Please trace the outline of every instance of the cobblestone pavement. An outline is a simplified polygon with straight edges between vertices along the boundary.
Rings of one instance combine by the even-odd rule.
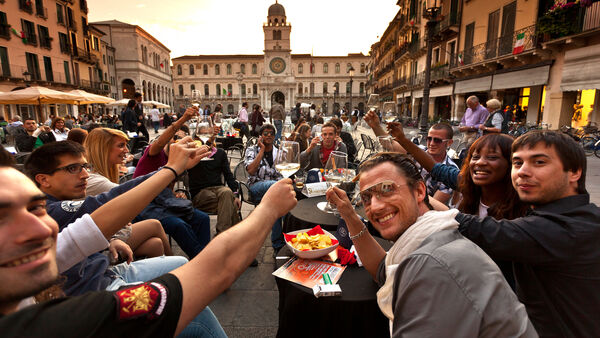
[[[242,337],[246,338],[259,337],[263,338],[276,336],[278,324],[278,291],[274,278],[271,274],[274,269],[274,260],[272,256],[272,248],[268,236],[256,258],[260,264],[256,267],[249,267],[231,287],[209,305],[219,320],[228,336],[233,338]],[[600,204],[600,159],[592,155],[588,158],[587,179],[587,188],[593,203]],[[365,133],[374,136],[370,129],[359,127],[354,139],[360,138],[360,133]],[[247,216],[254,208],[245,204],[242,209],[243,218]],[[215,234],[216,216],[211,216],[211,231]],[[231,164],[232,171],[238,161],[232,159]],[[176,254],[184,255],[179,248],[174,247]],[[407,134],[411,131],[416,133],[416,129],[411,129]],[[203,284],[199,281],[199,288]]]

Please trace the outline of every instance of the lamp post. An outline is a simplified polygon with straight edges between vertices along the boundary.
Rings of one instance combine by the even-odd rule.
[[[426,0],[426,9],[424,12],[423,17],[428,20],[426,24],[427,36],[426,40],[427,46],[427,50],[425,68],[424,74],[423,101],[421,109],[420,128],[420,133],[426,136],[428,132],[429,95],[430,93],[430,82],[433,40],[435,25],[440,21],[439,14],[441,9],[439,6],[438,0]]]
[[[241,72],[237,72],[237,76],[238,86],[239,98],[238,103],[239,105],[238,110],[241,109],[242,105],[242,99],[241,86],[243,79],[244,78],[242,73]]]
[[[350,104],[349,111],[352,111],[353,107],[352,101],[353,97],[352,93],[353,85],[353,78],[355,69],[351,66],[350,67],[348,71],[348,72],[350,79],[349,81],[350,85]]]
[[[25,82],[26,87],[27,87],[31,86],[29,84],[32,78],[32,74],[26,70],[26,71],[22,73],[23,77],[23,78]]]

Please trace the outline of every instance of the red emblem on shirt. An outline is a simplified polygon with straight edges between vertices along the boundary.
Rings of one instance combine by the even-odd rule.
[[[140,284],[115,292],[115,296],[117,300],[118,314],[118,319],[123,320],[135,318],[142,316],[147,316],[154,317],[154,315],[158,315],[161,313],[156,313],[155,308],[157,304],[161,304],[165,300],[161,301],[161,292],[150,285],[146,284]]]

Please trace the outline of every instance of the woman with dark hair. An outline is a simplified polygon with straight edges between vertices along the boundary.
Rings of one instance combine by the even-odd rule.
[[[260,105],[256,104],[253,107],[253,111],[252,111],[250,120],[251,128],[251,135],[255,137],[259,136],[258,130],[259,131],[265,121],[266,121],[262,114],[262,110]]]
[[[293,141],[294,141],[299,143],[300,151],[301,152],[305,151],[308,147],[309,143],[309,139],[311,136],[311,126],[306,123],[301,124],[303,125],[299,125],[299,127],[296,132]]]
[[[53,134],[56,141],[63,141],[67,139],[69,130],[65,125],[65,120],[61,117],[58,117],[54,118],[51,124],[52,135]]]
[[[129,100],[129,101],[125,110],[122,117],[123,129],[126,132],[136,132],[139,122],[137,119],[134,109],[137,103],[135,100]]]

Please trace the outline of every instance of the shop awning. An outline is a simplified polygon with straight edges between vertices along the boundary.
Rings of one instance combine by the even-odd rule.
[[[487,76],[483,77],[460,81],[455,82],[454,94],[462,94],[464,93],[489,91],[491,87],[492,76]]]
[[[499,74],[493,75],[492,90],[496,90],[514,88],[520,88],[538,86],[547,84],[549,75],[550,65],[544,66]]]
[[[451,96],[453,93],[453,86],[451,85],[445,85],[447,86],[435,87],[430,89],[430,98],[436,97],[447,96]]]
[[[598,44],[571,50],[565,52],[565,62],[562,73],[562,81],[560,87],[562,91],[574,91],[592,89],[600,89],[600,45]]]
[[[412,96],[415,98],[422,98],[423,96],[423,90],[417,90],[419,91],[414,91],[412,92]]]

